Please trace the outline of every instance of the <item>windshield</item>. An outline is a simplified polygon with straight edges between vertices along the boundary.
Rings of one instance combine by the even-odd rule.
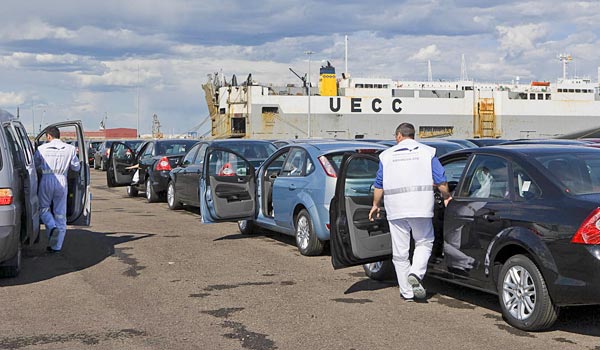
[[[567,153],[535,156],[535,159],[545,167],[561,187],[565,187],[565,191],[576,195],[583,194],[600,193],[600,153],[592,152]]]
[[[132,150],[137,150],[137,149],[141,144],[145,142],[144,140],[133,140],[129,141],[125,141],[124,143],[129,146]]]

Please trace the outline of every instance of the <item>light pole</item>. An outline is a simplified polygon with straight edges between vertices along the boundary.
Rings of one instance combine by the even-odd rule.
[[[311,55],[315,53],[312,51],[305,51],[304,53],[309,56],[308,57],[308,77],[307,81],[308,85],[308,113],[307,117],[308,121],[307,132],[307,137],[310,138],[311,136],[311,84],[310,80],[311,72]]]

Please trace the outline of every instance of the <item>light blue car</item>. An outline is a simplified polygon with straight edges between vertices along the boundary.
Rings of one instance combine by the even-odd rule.
[[[204,223],[231,221],[237,221],[241,234],[251,234],[258,228],[268,229],[296,237],[296,243],[301,255],[318,255],[322,253],[325,242],[329,240],[330,235],[329,210],[330,202],[334,195],[339,167],[345,153],[378,153],[387,148],[385,145],[358,141],[331,141],[315,140],[285,146],[279,149],[273,154],[256,170],[252,167],[251,163],[238,154],[230,150],[219,148],[209,148],[205,156],[203,176],[200,181],[201,191],[201,215]],[[348,190],[369,193],[372,189],[373,178],[369,177],[363,181],[359,181]],[[367,161],[364,166],[372,166]]]

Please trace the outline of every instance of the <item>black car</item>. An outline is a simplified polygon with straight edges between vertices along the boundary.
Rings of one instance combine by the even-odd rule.
[[[454,199],[445,207],[437,194],[434,222],[435,240],[428,270],[430,276],[498,295],[502,313],[509,324],[524,330],[541,330],[550,327],[557,318],[561,306],[600,304],[600,158],[600,150],[588,147],[543,145],[516,145],[466,149],[441,157]],[[364,166],[365,161],[377,163],[379,158],[366,154],[351,154],[344,158],[337,182],[336,193],[330,205],[332,263],[335,269],[363,264],[369,278],[381,279],[390,268],[391,241],[386,219],[369,221],[368,214],[372,204],[372,195],[368,190],[356,188],[356,175],[362,181],[367,175],[374,179],[375,173],[366,174],[367,169],[378,169]],[[358,164],[364,167],[364,172],[352,171]]]
[[[472,139],[466,139],[469,141],[475,144],[479,147],[493,146],[496,145],[502,144],[506,142],[511,141],[506,139],[490,138],[474,138]]]
[[[137,196],[139,190],[145,191],[147,202],[155,202],[165,197],[169,180],[169,173],[179,160],[198,141],[186,139],[159,139],[146,141],[135,150],[124,142],[115,141],[111,146],[108,164],[107,179],[107,186],[113,187],[127,186],[127,194],[131,197]],[[134,178],[137,172],[137,179]]]
[[[105,172],[108,166],[107,164],[110,153],[110,149],[113,142],[116,142],[113,140],[104,140],[98,145],[95,153],[94,154],[94,161],[93,165],[94,169],[99,169]]]
[[[439,157],[450,152],[467,148],[467,147],[457,143],[450,142],[443,140],[417,140],[421,143],[436,148],[436,156]],[[381,141],[376,142],[382,144],[389,146],[394,146],[398,143],[394,140],[385,140]]]
[[[180,209],[182,204],[200,207],[199,196],[199,183],[201,172],[206,150],[209,146],[229,149],[242,155],[251,162],[256,169],[269,156],[276,151],[276,147],[270,142],[265,140],[250,140],[230,139],[227,140],[202,141],[193,146],[170,173],[170,181],[168,185],[167,196],[167,202],[170,209]]]
[[[561,139],[516,139],[518,140],[507,141],[503,143],[503,145],[526,144],[543,144],[564,145],[584,145],[582,146],[593,144],[592,142],[587,141],[583,140]]]

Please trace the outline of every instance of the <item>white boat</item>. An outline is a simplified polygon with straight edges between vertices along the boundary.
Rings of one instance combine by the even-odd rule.
[[[521,83],[518,79],[510,83],[482,83],[471,80],[445,81],[399,81],[377,78],[355,78],[342,73],[340,78],[329,63],[321,68],[318,87],[310,89],[292,84],[278,86],[254,82],[250,74],[244,83],[237,84],[235,77],[228,83],[221,74],[212,75],[204,86],[211,121],[211,137],[216,138],[228,138],[287,139],[313,137],[342,138],[389,139],[400,122],[409,122],[416,126],[419,138],[436,137],[465,138],[549,138],[600,126],[600,102],[599,85],[588,78],[566,78],[566,65],[571,56],[560,56],[563,63],[563,77],[554,82],[540,81]]]

